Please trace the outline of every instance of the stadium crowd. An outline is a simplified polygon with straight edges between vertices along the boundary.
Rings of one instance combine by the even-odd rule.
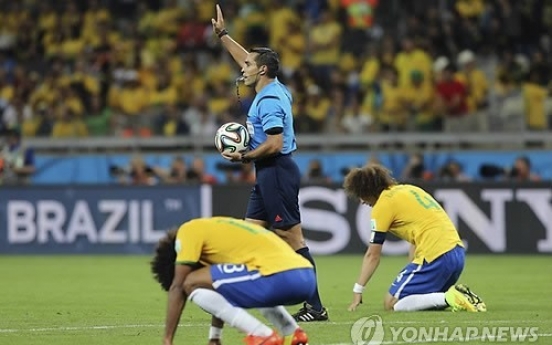
[[[154,165],[148,165],[142,156],[134,155],[127,167],[112,166],[109,170],[117,183],[125,185],[189,184],[197,183],[214,185],[219,184],[255,184],[255,172],[251,163],[242,165],[221,163],[216,166],[216,170],[223,172],[221,179],[206,167],[204,159],[200,156],[189,157],[175,156],[167,168]],[[544,180],[532,165],[531,159],[526,156],[518,156],[510,165],[505,167],[487,163],[480,164],[477,174],[472,175],[465,173],[462,164],[452,158],[441,164],[432,164],[430,157],[425,157],[420,153],[412,153],[405,165],[397,172],[397,179],[402,182],[463,182],[486,181],[535,182]],[[330,185],[343,182],[343,178],[351,169],[359,166],[341,167],[341,177],[337,179],[331,177],[328,173],[328,166],[324,166],[322,160],[312,159],[302,176],[302,184]],[[366,163],[382,164],[376,155],[370,155]]]
[[[552,4],[541,0],[441,0],[437,1],[319,0],[288,1],[282,0],[220,0],[232,36],[249,47],[267,45],[279,52],[282,66],[280,78],[292,89],[295,99],[296,128],[299,133],[405,131],[484,131],[489,129],[532,130],[549,130],[550,61],[552,18]],[[0,1],[0,125],[5,129],[18,128],[24,136],[76,137],[110,135],[125,137],[136,136],[212,135],[220,123],[242,119],[252,97],[251,91],[234,83],[240,71],[215,41],[209,20],[214,16],[215,0],[112,0],[62,1]]]

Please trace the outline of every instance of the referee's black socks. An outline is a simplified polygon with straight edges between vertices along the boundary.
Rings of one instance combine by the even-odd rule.
[[[323,309],[322,303],[319,294],[318,290],[318,286],[317,284],[315,292],[312,297],[311,299],[306,301],[315,311],[321,312]],[[306,258],[313,266],[316,273],[316,266],[314,261],[311,255],[308,247],[304,247],[300,249],[295,252]]]

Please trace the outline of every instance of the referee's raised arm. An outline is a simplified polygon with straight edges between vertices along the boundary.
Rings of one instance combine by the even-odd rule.
[[[225,48],[231,55],[236,62],[240,67],[243,67],[248,53],[241,45],[230,37],[227,30],[225,28],[223,15],[220,7],[217,3],[216,8],[217,16],[216,20],[212,18],[212,24],[214,33],[220,38],[222,43]]]

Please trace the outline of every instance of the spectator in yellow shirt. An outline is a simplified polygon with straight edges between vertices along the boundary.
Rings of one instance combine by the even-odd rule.
[[[545,109],[545,104],[548,93],[547,89],[539,84],[539,79],[540,77],[536,71],[532,71],[527,82],[522,86],[525,109],[526,127],[531,130],[546,130],[548,127],[548,121]]]
[[[204,22],[209,22],[212,17],[213,19],[214,13],[215,15],[214,10],[216,1],[212,0],[201,0],[199,1],[194,1],[199,21]]]
[[[185,63],[186,67],[182,76],[182,86],[179,92],[179,99],[189,102],[196,97],[203,95],[206,89],[206,82],[203,77],[198,67],[194,61],[190,61]]]
[[[69,87],[62,89],[61,92],[63,102],[66,107],[71,110],[72,114],[78,117],[82,117],[84,113],[84,107],[83,103],[81,99],[73,87],[69,86]]]
[[[183,17],[185,13],[183,8],[179,6],[178,2],[175,0],[168,0],[163,8],[158,12],[156,17],[155,24],[157,28],[161,34],[166,34],[173,35],[177,33],[179,25],[179,20]]]
[[[80,33],[70,29],[71,28],[65,28],[64,37],[59,47],[59,53],[65,59],[69,61],[73,61],[80,56],[83,51],[85,47],[85,41],[81,38]]]
[[[455,8],[460,15],[465,18],[474,18],[479,16],[483,13],[484,9],[484,5],[483,0],[456,0]]]
[[[269,46],[276,51],[280,52],[282,48],[281,44],[284,38],[287,38],[288,34],[288,23],[299,23],[300,19],[290,6],[284,6],[284,0],[270,0],[271,6],[268,11]]]
[[[298,70],[303,63],[306,49],[306,40],[301,28],[300,23],[292,20],[287,22],[287,30],[286,35],[280,38],[279,47],[279,53],[281,57],[281,64],[282,72],[286,78],[290,78],[296,70]]]
[[[167,137],[171,137],[177,135],[185,135],[190,133],[190,129],[187,123],[185,122],[181,113],[177,107],[173,105],[168,104],[164,107],[162,115],[162,122],[163,120],[161,131],[162,134]]]
[[[84,13],[83,26],[82,28],[84,32],[89,31],[95,31],[97,23],[101,21],[107,21],[107,22],[111,20],[111,16],[107,8],[100,5],[98,0],[88,0],[88,10]]]
[[[14,95],[14,88],[12,84],[8,83],[6,73],[4,69],[0,69],[0,99],[4,101],[5,102],[10,102]]]
[[[386,132],[393,131],[402,131],[406,129],[407,120],[406,113],[402,103],[402,91],[398,84],[397,72],[390,68],[382,71],[381,91],[383,100],[381,106],[378,116],[378,120],[381,130]]]
[[[23,1],[12,1],[14,2],[9,2],[9,4],[11,11],[3,12],[7,14],[3,20],[4,27],[11,33],[16,34],[20,28],[21,23],[25,22],[30,18],[30,14],[28,8],[23,3]]]
[[[57,138],[69,138],[84,137],[88,136],[88,132],[87,128],[85,124],[81,119],[77,119],[71,110],[68,108],[63,107],[60,111],[61,111],[61,115],[60,119],[55,122],[52,133],[52,137]]]
[[[411,127],[417,131],[434,131],[439,129],[438,119],[436,119],[434,109],[434,89],[432,84],[424,82],[424,75],[419,71],[415,70],[411,72],[411,82],[409,86],[404,87],[401,91],[403,104],[410,116]]]
[[[331,72],[337,65],[339,61],[342,30],[341,25],[334,19],[333,15],[330,11],[326,10],[320,15],[320,21],[313,26],[310,31],[310,62],[318,82],[323,89],[328,90],[330,87],[330,78]]]
[[[360,74],[360,83],[362,88],[366,89],[370,88],[378,76],[380,69],[381,65],[378,48],[375,44],[371,44],[368,49],[368,56],[365,61],[362,67]]]
[[[137,25],[138,32],[143,35],[150,35],[155,27],[156,17],[157,13],[149,8],[146,2],[139,2],[137,9],[137,16],[138,20]]]
[[[53,30],[56,25],[57,19],[58,21],[58,16],[56,12],[48,1],[41,1],[39,4],[40,8],[38,18],[38,27],[41,33],[44,33]]]
[[[394,61],[394,66],[398,73],[398,82],[401,87],[409,86],[411,81],[410,76],[413,70],[419,71],[423,74],[425,82],[430,83],[432,66],[432,59],[425,51],[417,47],[411,38],[405,38],[402,42],[402,51],[397,54]]]
[[[44,102],[51,105],[59,98],[59,89],[57,85],[54,75],[51,73],[45,76],[42,82],[33,92],[30,97],[31,104],[34,105],[39,103]]]
[[[329,113],[331,109],[331,101],[327,98],[323,96],[322,91],[317,85],[310,85],[307,90],[307,96],[305,108],[306,113],[309,117],[315,121],[316,125],[316,132],[320,132],[324,130]]]
[[[158,80],[157,87],[151,94],[149,98],[150,104],[152,106],[159,106],[163,107],[167,105],[176,105],[178,98],[178,92],[176,88],[171,83],[170,77],[167,72],[161,72],[158,76]]]
[[[100,84],[97,76],[92,73],[89,69],[85,60],[83,59],[78,59],[75,63],[73,71],[70,75],[68,79],[71,86],[77,87],[88,95],[95,95],[99,94],[100,90]]]
[[[208,64],[205,72],[204,77],[207,82],[212,85],[223,83],[235,82],[234,67],[229,64],[227,60],[220,57],[222,56],[211,55],[211,58]]]
[[[486,107],[488,103],[488,82],[484,73],[477,68],[475,54],[469,50],[464,50],[458,56],[458,65],[460,69],[455,78],[460,82],[465,85],[467,92],[467,100],[468,112],[471,113]]]
[[[219,83],[212,86],[212,94],[208,101],[208,108],[210,113],[216,115],[217,119],[221,120],[226,112],[231,109],[232,103],[232,95],[226,84]]]
[[[139,133],[143,136],[149,136],[152,132],[146,128],[151,128],[152,119],[150,115],[147,111],[149,104],[149,96],[145,88],[141,86],[138,80],[138,76],[136,71],[127,71],[125,75],[125,83],[121,89],[113,87],[111,91],[111,103],[115,109],[114,125],[116,133],[122,134],[126,136],[135,135]]]
[[[127,78],[123,86],[116,97],[115,103],[118,111],[128,116],[139,115],[143,111],[144,111],[149,104],[149,99],[146,91],[142,88],[133,72],[131,72],[125,77]]]

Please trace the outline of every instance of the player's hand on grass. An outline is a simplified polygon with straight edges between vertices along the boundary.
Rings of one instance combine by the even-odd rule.
[[[361,304],[362,304],[362,294],[354,293],[353,294],[353,301],[348,308],[349,311],[355,311],[357,307]]]
[[[213,28],[214,33],[218,35],[221,32],[225,29],[224,20],[222,12],[220,5],[217,4],[216,7],[217,16],[216,20],[212,18],[211,20]]]
[[[242,160],[242,154],[238,152],[224,152],[220,154],[226,159],[232,162],[241,162]]]

